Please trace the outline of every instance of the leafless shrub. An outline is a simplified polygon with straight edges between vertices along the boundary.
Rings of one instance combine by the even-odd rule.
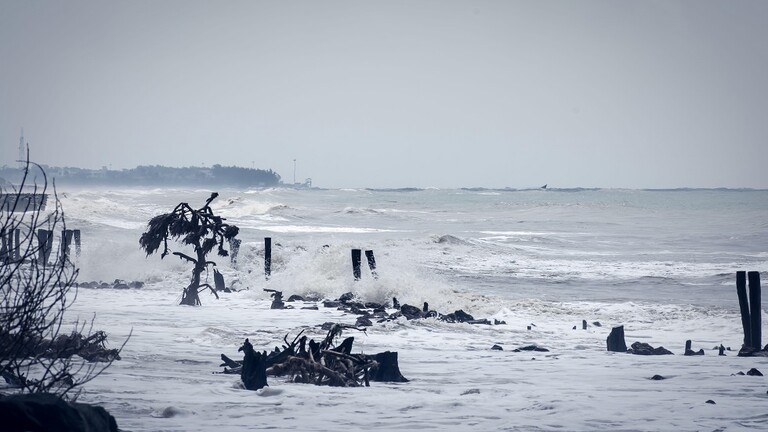
[[[46,210],[39,209],[39,204],[49,193],[47,176],[41,166],[29,161],[28,155],[21,183],[7,190],[0,190],[5,207],[0,210],[0,233],[5,240],[4,252],[0,258],[0,375],[4,378],[8,388],[27,393],[52,393],[62,397],[95,378],[116,360],[125,343],[118,349],[109,350],[105,349],[106,333],[93,331],[93,320],[77,323],[69,329],[64,319],[65,313],[77,297],[76,279],[79,270],[60,247],[54,254],[38,234],[39,230],[47,230],[49,234],[66,228],[64,213],[54,185],[51,195],[53,199]],[[19,237],[18,242],[13,240],[14,235]]]

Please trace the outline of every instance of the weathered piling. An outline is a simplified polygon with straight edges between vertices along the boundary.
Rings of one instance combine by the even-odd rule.
[[[376,269],[376,264],[374,254],[375,253],[371,250],[366,250],[365,253],[366,258],[373,278],[377,280],[378,276]]]
[[[271,237],[264,237],[264,265],[265,279],[269,279],[271,275]]]
[[[38,243],[38,259],[40,263],[47,263],[50,257],[52,251],[53,239],[53,231],[44,229],[38,229],[37,233]]]
[[[361,279],[361,256],[362,252],[361,249],[351,249],[352,266],[354,279],[357,281]]]
[[[21,258],[21,243],[20,239],[21,231],[20,229],[13,229],[13,259],[18,262]]]
[[[81,251],[81,232],[78,228],[73,231],[74,242],[76,251],[76,256],[80,257]]]
[[[692,341],[690,340],[686,340],[685,345],[685,350],[684,355],[687,356],[698,356],[703,355],[705,354],[703,348],[698,351],[693,351],[692,348]]]
[[[752,342],[751,333],[751,328],[750,311],[747,293],[746,275],[746,271],[737,271],[736,276],[736,285],[741,315],[742,324],[744,333],[743,346],[747,347],[751,347]]]
[[[751,328],[750,332],[751,340],[751,347],[758,350],[762,348],[761,331],[761,289],[759,272],[755,271],[748,272],[749,294],[750,318]]]
[[[8,250],[7,241],[7,237],[5,231],[3,231],[0,235],[0,260],[4,260],[7,258]]]
[[[72,243],[73,234],[72,230],[63,230],[61,238],[61,250],[62,258],[65,259],[70,256],[70,247]]]

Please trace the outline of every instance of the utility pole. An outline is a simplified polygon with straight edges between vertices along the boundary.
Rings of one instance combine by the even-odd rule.
[[[24,145],[23,127],[22,126],[21,131],[19,145],[19,155],[18,159],[19,163],[19,168],[24,168],[25,164],[24,162],[26,158],[25,156]]]

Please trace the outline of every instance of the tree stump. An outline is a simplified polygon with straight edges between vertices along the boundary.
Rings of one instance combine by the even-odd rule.
[[[267,386],[265,355],[254,350],[247,338],[239,351],[243,351],[244,357],[241,375],[241,379],[246,389],[251,390],[257,390]]]
[[[373,371],[372,381],[385,382],[409,382],[400,372],[398,362],[398,352],[385,351],[374,355],[373,359],[378,363],[378,367]]]
[[[624,326],[619,326],[613,328],[607,339],[607,350],[614,352],[627,352],[627,347],[625,342],[624,333]]]

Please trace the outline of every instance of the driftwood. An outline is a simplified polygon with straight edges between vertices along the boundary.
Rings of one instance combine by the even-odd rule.
[[[286,335],[283,340],[285,344],[271,352],[256,352],[247,338],[240,349],[244,354],[243,362],[237,362],[222,354],[224,373],[233,374],[239,373],[246,389],[255,390],[267,386],[267,376],[288,377],[290,382],[345,387],[370,386],[370,381],[389,382],[407,382],[400,372],[397,360],[397,352],[385,352],[374,355],[351,354],[354,337],[348,337],[334,347],[334,342],[345,329],[357,329],[354,327],[334,324],[320,343],[301,335],[303,330],[289,343]]]

